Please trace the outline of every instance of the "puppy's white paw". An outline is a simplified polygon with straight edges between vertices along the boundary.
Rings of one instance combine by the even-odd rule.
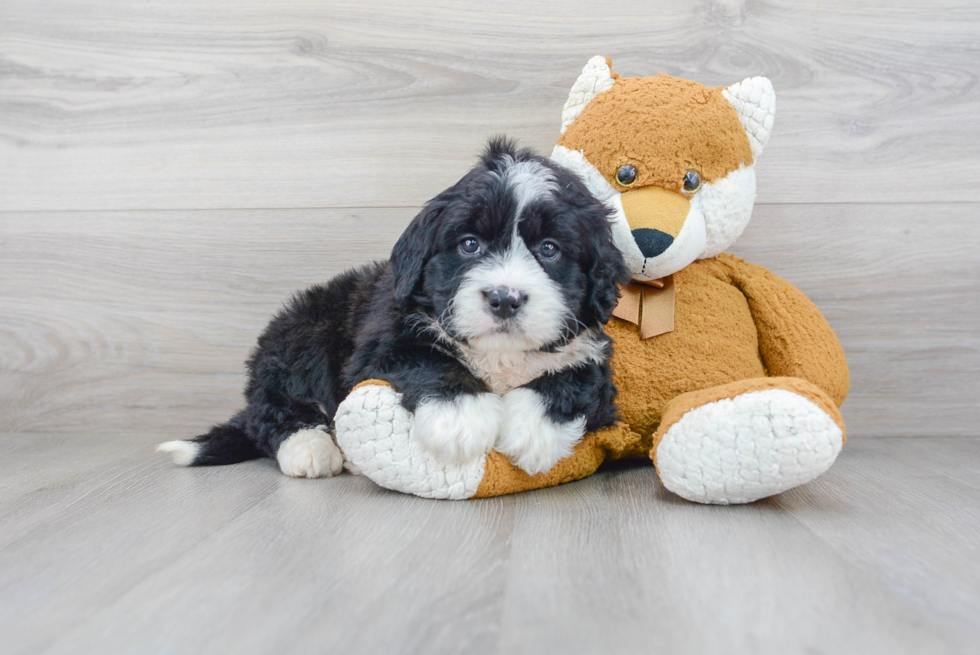
[[[524,388],[518,388],[504,395],[504,420],[494,449],[507,456],[511,463],[532,475],[548,471],[562,459],[570,455],[574,447],[585,434],[586,419],[583,415],[567,423],[555,423],[546,414],[546,406],[538,392]]]
[[[290,476],[312,478],[329,477],[339,474],[343,467],[343,454],[333,441],[325,426],[320,426],[299,430],[288,437],[280,446],[277,452],[277,460],[283,473]]]
[[[500,397],[490,392],[473,395],[461,395],[451,400],[435,400],[424,402],[417,407],[414,417],[414,435],[421,446],[440,460],[447,463],[460,464],[472,461],[489,453],[498,434],[503,412],[503,403]]]

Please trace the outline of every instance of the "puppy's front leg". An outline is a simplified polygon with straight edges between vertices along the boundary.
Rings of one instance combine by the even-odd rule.
[[[414,417],[414,435],[423,447],[442,461],[459,464],[469,462],[490,452],[497,437],[504,410],[504,404],[500,396],[487,392],[473,394],[461,394],[451,398],[423,400],[417,408]]]
[[[511,463],[532,475],[550,470],[557,462],[571,454],[573,448],[585,435],[586,417],[579,415],[565,421],[555,420],[549,416],[547,398],[531,388],[521,387],[508,392],[503,398],[504,406],[504,421],[494,449],[507,456]]]
[[[498,435],[504,407],[501,397],[489,392],[485,384],[477,379],[457,362],[449,359],[441,362],[432,362],[431,357],[423,375],[417,371],[403,375],[389,374],[384,376],[403,392],[403,406],[414,413],[412,433],[421,446],[443,462],[455,464],[468,463],[489,453]]]
[[[573,370],[545,376],[504,395],[504,419],[494,449],[508,457],[512,464],[532,475],[549,471],[561,460],[569,456],[588,430],[611,426],[616,421],[616,411],[613,401],[616,390],[608,378],[608,368],[600,365],[587,365]]]

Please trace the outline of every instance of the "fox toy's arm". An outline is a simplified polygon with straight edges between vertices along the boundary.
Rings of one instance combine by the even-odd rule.
[[[823,389],[839,407],[849,391],[849,370],[842,347],[830,326],[817,307],[796,287],[761,266],[751,264],[733,256],[723,254],[719,256],[731,269],[733,282],[745,295],[758,331],[760,352],[770,376],[786,376],[803,378]]]

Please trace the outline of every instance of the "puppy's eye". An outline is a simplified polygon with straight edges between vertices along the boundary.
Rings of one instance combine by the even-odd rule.
[[[689,195],[695,194],[700,188],[702,184],[700,176],[697,171],[689,170],[686,174],[683,181],[683,193]]]
[[[480,243],[475,237],[466,237],[459,241],[459,249],[463,254],[472,255],[477,254],[481,251]]]
[[[637,170],[634,166],[626,164],[620,167],[616,174],[616,179],[617,183],[624,187],[630,187],[635,183],[638,176]]]
[[[543,241],[539,247],[539,253],[544,259],[553,260],[560,254],[560,248],[554,241]]]

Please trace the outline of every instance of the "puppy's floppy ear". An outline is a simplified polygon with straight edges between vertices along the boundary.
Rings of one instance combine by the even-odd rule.
[[[394,246],[390,257],[394,283],[394,296],[397,302],[406,304],[413,295],[420,281],[426,263],[433,253],[434,239],[439,216],[447,204],[442,198],[438,197],[425,205],[402,234]]]
[[[588,295],[589,309],[597,321],[603,324],[608,322],[618,302],[619,294],[618,284],[626,284],[632,278],[626,266],[621,251],[615,246],[609,232],[596,234],[591,237],[592,264],[588,273],[589,286]]]
[[[594,196],[578,174],[552,160],[548,163],[558,180],[558,187],[562,190],[559,196],[570,219],[579,225],[579,236],[584,247],[585,256],[580,262],[587,279],[586,297],[582,308],[583,316],[590,327],[608,322],[618,302],[619,294],[618,284],[625,284],[630,281],[631,275],[625,263],[622,253],[613,241],[611,223],[613,216],[611,209]],[[600,57],[601,63],[606,66],[606,61]]]

